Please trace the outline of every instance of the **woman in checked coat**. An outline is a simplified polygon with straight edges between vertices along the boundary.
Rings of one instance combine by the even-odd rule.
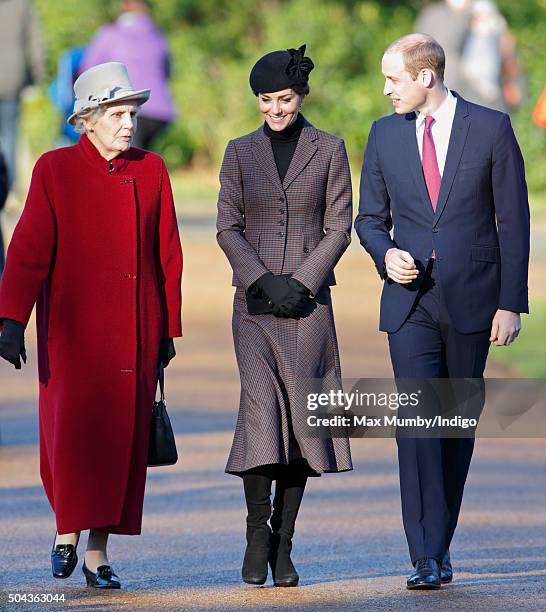
[[[68,578],[77,564],[76,548],[81,530],[90,530],[83,570],[89,587],[119,588],[121,583],[109,564],[106,549],[108,534],[140,534],[147,463],[148,439],[159,360],[166,365],[174,353],[173,337],[182,335],[180,319],[182,256],[169,178],[161,157],[131,146],[138,106],[147,100],[150,90],[134,91],[124,65],[113,61],[87,70],[75,82],[76,103],[71,120],[82,135],[77,145],[45,153],[36,163],[25,207],[12,238],[0,287],[0,355],[20,370],[25,354],[23,334],[35,302],[37,306],[41,478],[56,518],[57,533],[51,556],[53,577]]]
[[[265,122],[258,130],[229,142],[221,169],[216,236],[232,267],[234,287],[233,335],[241,382],[241,397],[238,419],[226,472],[242,476],[247,507],[247,546],[241,572],[245,583],[264,584],[270,562],[275,586],[296,586],[299,578],[290,558],[295,523],[308,476],[352,470],[348,437],[312,437],[305,428],[306,408],[296,398],[301,380],[322,379],[325,387],[334,388],[341,375],[329,286],[335,284],[333,268],[350,243],[352,197],[350,173],[343,140],[313,127],[298,111],[309,89],[308,76],[314,65],[302,48],[278,51],[263,56],[251,70],[250,83]],[[272,480],[276,480],[273,506],[271,502]]]

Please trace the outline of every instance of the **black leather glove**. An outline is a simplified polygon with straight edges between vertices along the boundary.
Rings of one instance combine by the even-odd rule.
[[[21,358],[26,365],[26,352],[24,344],[24,325],[17,321],[10,319],[3,319],[3,330],[0,336],[0,357],[13,364],[16,369],[21,370]]]
[[[285,317],[298,319],[308,312],[312,303],[309,298],[310,290],[297,280],[290,277],[284,279],[289,290],[288,294],[284,300],[273,308],[273,315],[280,317]]]
[[[275,275],[269,272],[258,279],[249,289],[253,292],[257,290],[270,301],[273,306],[280,305],[288,296],[289,292],[289,288],[284,277]]]
[[[159,358],[158,360],[159,364],[162,364],[165,369],[176,354],[173,338],[164,338],[160,340],[159,354]]]

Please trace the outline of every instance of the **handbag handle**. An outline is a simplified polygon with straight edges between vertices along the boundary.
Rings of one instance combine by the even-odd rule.
[[[162,362],[161,361],[158,367],[158,378],[156,383],[156,387],[154,395],[158,394],[157,393],[157,387],[159,384],[160,392],[160,401],[164,402],[165,400],[164,383],[164,366]]]

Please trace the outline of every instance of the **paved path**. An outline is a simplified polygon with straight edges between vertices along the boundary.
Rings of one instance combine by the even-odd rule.
[[[3,442],[0,452],[0,592],[64,594],[66,603],[10,605],[7,609],[20,610],[336,610],[546,610],[546,445],[544,440],[479,440],[469,479],[460,524],[452,549],[456,581],[439,592],[408,593],[404,587],[409,567],[401,522],[395,446],[393,440],[353,440],[355,472],[312,480],[303,504],[294,544],[294,558],[302,579],[298,589],[255,588],[244,585],[239,578],[244,542],[244,508],[240,479],[223,473],[236,415],[238,380],[231,340],[229,271],[222,255],[204,230],[191,240],[185,239],[184,319],[185,338],[177,342],[178,358],[168,370],[168,401],[182,458],[177,466],[149,470],[142,537],[112,537],[110,557],[124,584],[121,592],[99,593],[84,588],[80,567],[66,582],[51,579],[48,557],[54,530],[53,517],[40,484],[38,468],[34,332],[28,334],[29,364],[21,374],[0,363],[0,427]],[[341,262],[334,297],[344,376],[357,378],[391,375],[384,336],[376,331],[379,283],[366,257],[354,247]],[[501,376],[507,372],[492,364],[488,375]],[[189,236],[191,224],[181,229]]]

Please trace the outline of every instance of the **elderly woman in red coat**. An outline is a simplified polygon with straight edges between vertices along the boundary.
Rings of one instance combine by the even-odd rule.
[[[101,64],[83,73],[75,83],[76,103],[70,120],[82,134],[77,145],[42,154],[35,166],[26,204],[10,244],[0,290],[0,355],[19,368],[26,359],[23,334],[35,302],[38,343],[40,448],[40,471],[45,490],[56,517],[57,533],[51,556],[54,577],[67,578],[77,564],[76,548],[81,530],[90,530],[83,568],[88,586],[119,589],[120,583],[109,564],[106,552],[108,534],[140,534],[146,473],[149,429],[159,361],[166,365],[174,355],[173,337],[181,336],[181,287],[182,255],[169,178],[163,160],[152,152],[131,148],[138,108],[149,97],[149,90],[134,91],[123,63]]]

